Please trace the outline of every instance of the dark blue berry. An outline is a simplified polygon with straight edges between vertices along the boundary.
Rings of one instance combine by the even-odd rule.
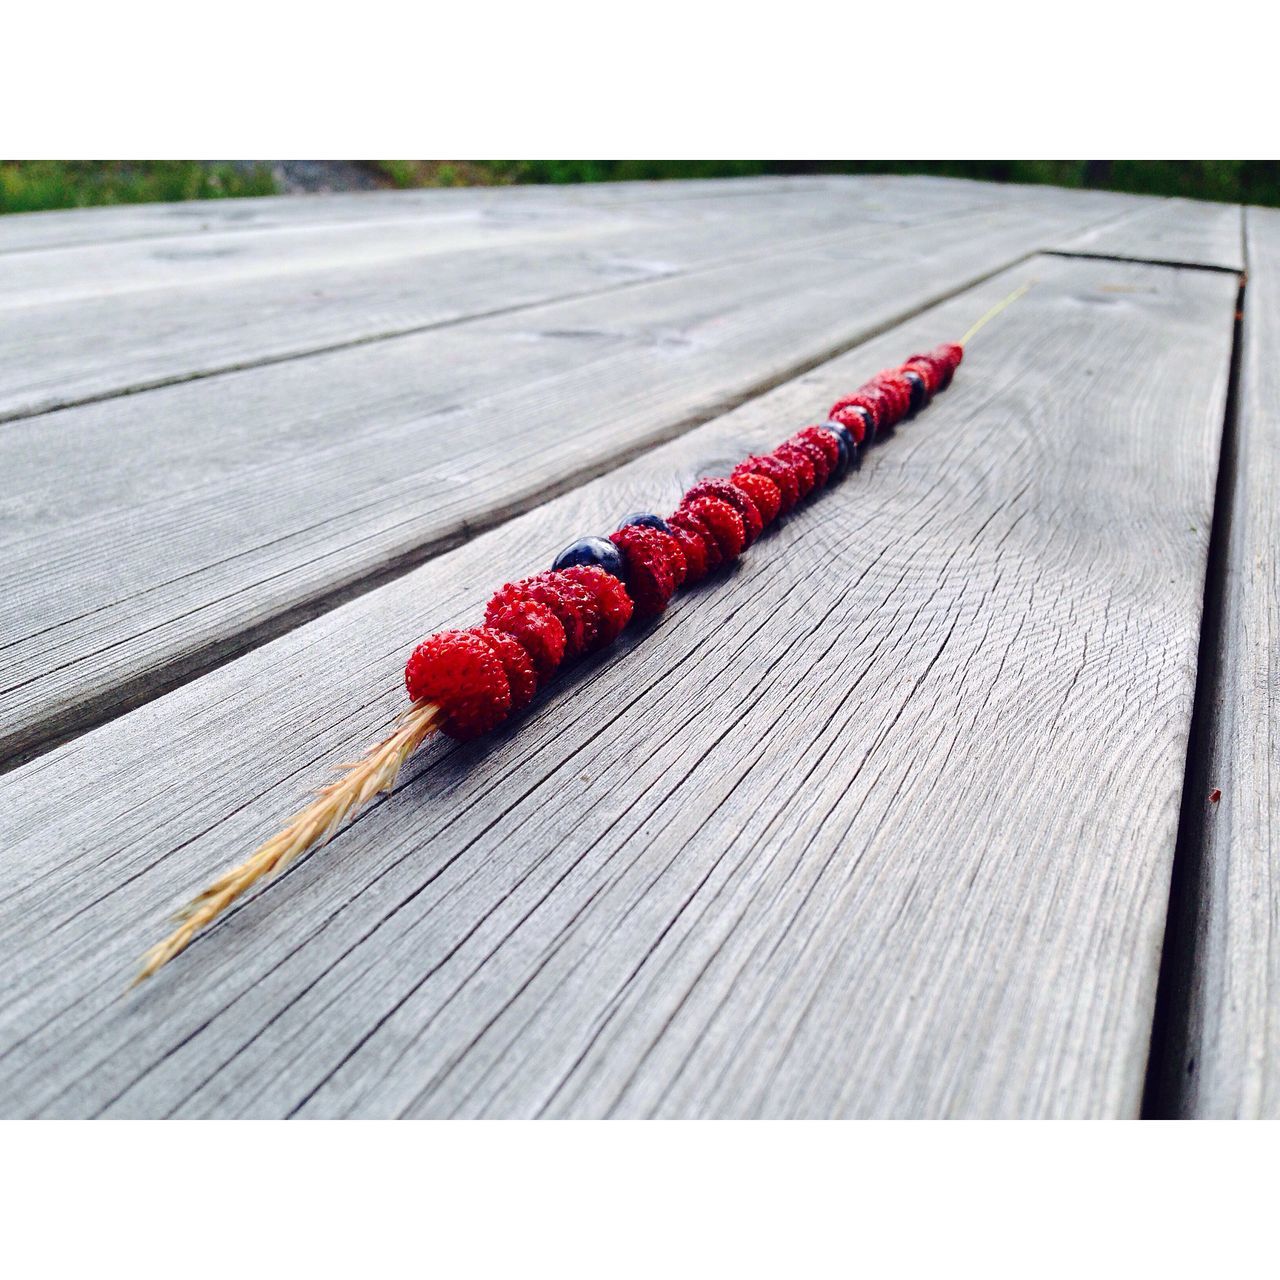
[[[640,525],[654,528],[669,533],[671,528],[662,517],[652,513],[636,512],[625,516],[620,522],[618,528],[622,528],[631,525]]]
[[[863,405],[853,406],[862,417],[864,425],[863,441],[860,447],[865,450],[866,447],[875,441],[877,435],[876,416]]]
[[[588,536],[575,541],[560,552],[553,562],[552,570],[561,570],[576,566],[597,566],[621,581],[624,577],[624,565],[621,553],[615,544],[607,538],[596,536]]]
[[[852,433],[847,427],[840,423],[832,421],[820,423],[820,427],[828,432],[835,438],[839,452],[838,461],[833,473],[835,477],[842,476],[848,469],[857,447]]]
[[[907,370],[902,374],[911,386],[908,414],[912,416],[918,412],[927,402],[927,388],[923,377],[915,371]]]

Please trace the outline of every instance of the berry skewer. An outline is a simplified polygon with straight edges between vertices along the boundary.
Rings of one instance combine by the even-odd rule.
[[[405,682],[410,704],[391,733],[328,785],[277,834],[204,890],[177,915],[177,928],[145,954],[135,985],[154,974],[255,884],[278,873],[329,838],[377,795],[393,788],[404,762],[437,730],[466,741],[490,731],[525,708],[564,663],[612,644],[631,621],[650,621],[662,614],[679,588],[691,586],[738,558],[774,520],[860,466],[866,450],[948,388],[972,335],[1030,288],[1028,283],[991,309],[956,343],[947,343],[880,373],[850,395],[837,400],[821,423],[802,428],[769,453],[745,458],[726,477],[699,480],[669,516],[641,512],[625,517],[612,535],[579,538],[556,557],[551,570],[502,586],[490,600],[481,626],[433,634],[415,648],[406,663]]]

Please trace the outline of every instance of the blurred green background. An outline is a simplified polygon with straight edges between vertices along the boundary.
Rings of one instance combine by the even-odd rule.
[[[814,161],[688,161],[632,160],[432,161],[395,160],[355,162],[368,181],[360,185],[399,187],[564,183],[776,174],[857,173],[923,173],[1004,182],[1037,183],[1280,206],[1280,161]],[[125,161],[0,161],[0,213],[108,204],[273,194],[282,189],[277,162]]]

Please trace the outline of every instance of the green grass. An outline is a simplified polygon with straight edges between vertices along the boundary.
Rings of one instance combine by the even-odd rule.
[[[208,165],[195,161],[0,161],[0,213],[79,207],[93,205],[169,201],[274,194],[277,185],[265,166],[243,171],[230,165]]]
[[[1222,201],[1280,205],[1280,161],[1089,161],[1055,160],[982,161],[796,162],[787,161],[533,160],[529,161],[386,161],[378,163],[397,185],[469,185],[475,183],[564,183],[807,173],[922,173],[1002,182],[1045,183],[1074,188],[1088,187],[1152,195],[1175,195]]]
[[[367,162],[393,187],[500,185],[516,183],[565,183],[788,174],[853,173],[922,173],[1004,182],[1037,183],[1280,206],[1280,161],[1074,161],[1070,160],[830,162],[752,161],[582,160],[386,160]],[[102,204],[273,194],[276,186],[265,166],[250,170],[191,161],[0,161],[0,213]]]

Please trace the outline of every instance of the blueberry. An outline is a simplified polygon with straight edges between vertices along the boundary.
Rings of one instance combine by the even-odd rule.
[[[651,527],[669,533],[670,529],[666,521],[661,517],[652,513],[637,512],[626,515],[619,523],[618,527],[620,528],[630,525],[641,525]]]
[[[911,386],[908,414],[912,416],[918,412],[927,402],[927,388],[922,376],[915,371],[907,370],[903,375]]]
[[[872,412],[863,405],[853,406],[863,419],[864,427],[863,440],[860,447],[862,450],[875,441],[877,434],[876,419]]]
[[[609,539],[598,536],[588,536],[575,541],[559,553],[553,563],[552,570],[560,570],[575,566],[596,566],[620,580],[625,576],[622,556],[616,545]]]
[[[847,471],[851,461],[856,455],[857,445],[852,433],[847,427],[840,423],[832,421],[827,421],[820,424],[821,428],[827,431],[835,438],[839,451],[839,459],[834,471],[835,476],[841,476]]]

